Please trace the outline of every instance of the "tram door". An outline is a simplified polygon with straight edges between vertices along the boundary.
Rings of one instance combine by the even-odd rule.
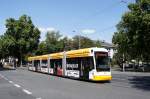
[[[81,63],[81,68],[80,75],[82,79],[88,80],[89,78],[89,71],[93,69],[94,69],[93,60],[93,58],[91,57],[85,57],[80,59],[82,60],[80,61]]]
[[[58,59],[56,62],[57,68],[57,75],[62,76],[63,74],[62,63],[62,59]]]
[[[51,60],[51,67],[53,68],[55,76],[56,75],[62,76],[62,71],[63,73],[62,68],[62,60],[60,59],[53,59],[55,60]]]
[[[34,63],[35,71],[39,71],[38,70],[40,62],[39,60],[35,60]]]
[[[55,76],[56,74],[57,76],[57,60],[53,59],[55,60],[51,60],[51,67],[53,68]]]

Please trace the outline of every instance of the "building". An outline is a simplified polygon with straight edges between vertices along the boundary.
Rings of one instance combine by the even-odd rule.
[[[113,58],[113,56],[115,52],[115,45],[114,44],[103,41],[101,41],[101,46],[105,48],[109,51],[109,54],[110,58]]]

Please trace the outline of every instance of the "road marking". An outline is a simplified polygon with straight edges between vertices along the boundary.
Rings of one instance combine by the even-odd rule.
[[[4,77],[5,80],[9,80],[8,79]]]
[[[14,84],[14,86],[20,88],[21,86],[17,84]]]
[[[0,74],[1,78],[4,78],[4,76]]]
[[[13,83],[13,81],[9,81],[9,83]]]
[[[6,77],[1,74],[0,73],[1,78],[6,79],[4,80],[8,80]]]
[[[38,99],[42,99],[40,96],[39,98],[35,98]]]
[[[23,89],[23,93],[24,91],[25,93],[31,95],[29,94],[33,94],[31,92],[25,89]]]
[[[20,88],[21,86],[17,84],[13,84],[15,83],[13,81],[9,81],[8,79],[2,75],[0,73],[0,77],[6,79],[4,80],[8,80],[8,82],[14,85],[15,87]],[[27,94],[31,95],[33,93],[25,89],[23,89],[21,90]],[[38,99],[43,99],[39,97],[40,98],[35,98]]]

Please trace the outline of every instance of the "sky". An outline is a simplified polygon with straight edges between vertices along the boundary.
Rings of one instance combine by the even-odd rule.
[[[41,33],[41,41],[45,39],[45,35],[47,31],[58,31],[64,36],[72,37],[76,35],[79,35],[88,37],[94,40],[105,40],[106,42],[110,42],[112,41],[112,37],[115,31],[117,31],[116,28],[116,24],[121,20],[121,16],[127,11],[128,11],[127,5],[130,3],[134,2],[134,0],[0,0],[0,35],[3,35],[6,29],[5,26],[6,19],[11,18],[13,18],[18,19],[21,15],[25,14],[31,17],[32,20],[34,25],[40,29]]]

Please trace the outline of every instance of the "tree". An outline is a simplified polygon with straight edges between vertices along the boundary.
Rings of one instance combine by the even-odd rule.
[[[62,39],[60,39],[59,43],[62,44],[62,51],[67,51],[73,49],[73,40],[69,38],[67,36],[63,37]]]
[[[101,41],[99,40],[95,40],[94,43],[94,47],[101,47]]]
[[[131,59],[142,60],[150,60],[150,49],[149,51],[150,45],[150,0],[136,0],[136,3],[133,3],[128,5],[129,11],[127,12],[123,15],[121,20],[117,26],[117,28],[118,32],[114,34],[112,42],[117,45],[117,47],[118,53],[123,54],[124,54],[125,58]]]
[[[20,63],[22,59],[22,58],[26,56],[25,55],[32,52],[37,49],[39,41],[40,36],[40,32],[33,24],[31,18],[26,15],[21,16],[18,20],[13,19],[15,18],[10,18],[6,20],[6,33],[4,33],[4,37],[8,37],[12,39],[9,40],[12,40],[14,42],[13,46],[8,46],[11,48],[9,49],[8,47],[9,52],[9,55],[13,56],[19,59]]]
[[[79,41],[80,41],[80,48],[84,48],[95,47],[101,47],[101,45],[100,41],[96,40],[91,40],[91,39],[87,37],[81,36],[76,35],[76,36],[73,37],[73,47],[74,49],[78,49],[79,47]],[[80,39],[80,40],[79,40],[79,39]]]
[[[10,51],[12,47],[14,47],[16,43],[14,39],[10,36],[6,35],[7,36],[0,36],[0,56],[1,54],[0,58],[3,59],[1,58],[6,58],[8,56],[13,54],[12,51]]]
[[[39,55],[48,54],[48,49],[45,41],[43,41],[39,43],[38,48],[35,52],[36,55]]]
[[[79,49],[79,40],[80,42],[82,41],[78,39],[80,39],[80,36],[77,35],[72,38],[73,40],[73,49]]]
[[[63,49],[63,45],[61,43],[60,45],[60,41],[59,43],[61,37],[63,36],[61,35],[60,35],[59,31],[52,31],[50,32],[51,31],[47,32],[46,36],[46,40],[45,40],[48,50],[49,53],[57,52],[62,50]]]
[[[94,41],[90,39],[87,37],[81,37],[81,48],[85,48],[94,47],[95,45],[94,46]]]
[[[67,36],[63,37],[62,36],[59,32],[60,31],[50,31],[48,32],[47,32],[46,36],[46,40],[40,43],[36,52],[35,51],[36,55],[38,55],[51,53],[58,52],[67,51],[75,49],[78,49],[79,47],[79,36],[74,36],[72,40],[72,38],[68,38]],[[82,36],[80,37],[81,43],[81,48],[96,47],[100,47],[101,45],[100,41],[96,40],[92,40],[86,37]]]

